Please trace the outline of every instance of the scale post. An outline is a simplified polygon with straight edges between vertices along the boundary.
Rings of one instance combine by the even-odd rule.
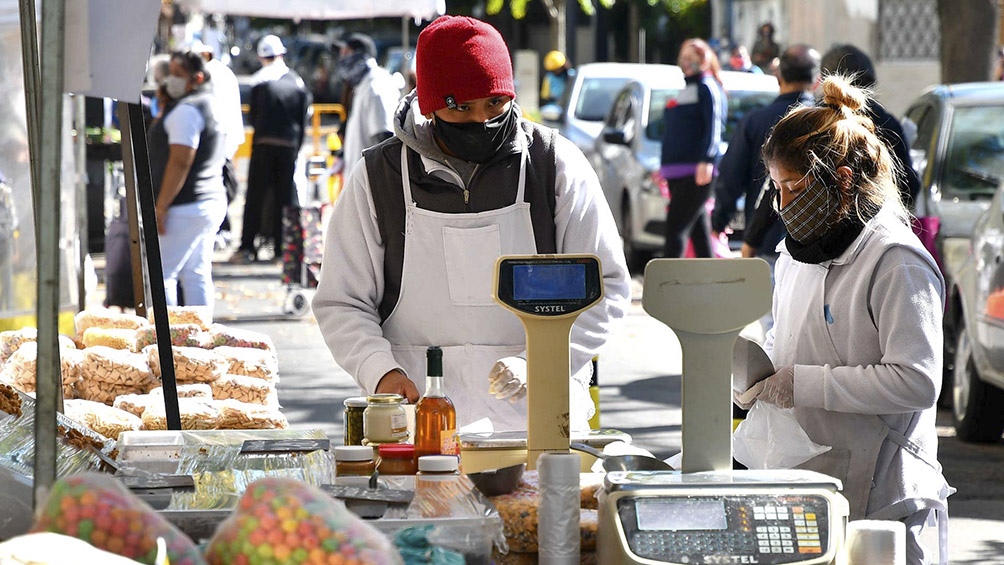
[[[731,353],[734,342],[742,329],[768,312],[771,305],[771,283],[769,265],[760,258],[743,259],[655,259],[646,265],[642,303],[646,312],[672,329],[679,339],[683,355],[683,413],[682,417],[683,473],[732,470]]]
[[[603,298],[602,270],[599,258],[594,255],[549,254],[545,255],[507,255],[497,259],[493,296],[498,303],[515,314],[520,320],[526,332],[528,425],[527,430],[527,469],[535,469],[538,457],[544,452],[568,452],[571,424],[569,400],[570,365],[570,331],[578,315],[599,302]]]

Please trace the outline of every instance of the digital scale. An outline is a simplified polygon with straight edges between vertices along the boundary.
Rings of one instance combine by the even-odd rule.
[[[527,469],[535,469],[538,457],[545,452],[568,452],[570,440],[569,380],[570,376],[569,337],[571,329],[578,315],[600,301],[603,296],[602,273],[599,259],[593,255],[563,255],[546,255],[502,256],[497,260],[493,293],[495,300],[519,318],[526,331],[528,424],[527,433]]]
[[[646,266],[642,307],[652,316],[669,326],[679,338],[683,355],[683,473],[659,471],[607,473],[599,502],[598,553],[600,563],[635,564],[834,564],[840,561],[849,509],[839,480],[819,473],[799,470],[742,471],[732,470],[732,347],[741,330],[768,311],[772,300],[769,266],[761,259],[657,259]]]

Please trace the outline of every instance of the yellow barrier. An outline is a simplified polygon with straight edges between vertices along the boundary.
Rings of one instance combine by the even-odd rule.
[[[337,133],[340,129],[336,126],[321,126],[321,114],[338,114],[341,123],[345,123],[346,113],[344,106],[340,104],[319,104],[312,104],[311,138],[313,145],[312,155],[321,155],[326,153],[322,148],[322,136],[329,133]],[[237,152],[235,158],[250,158],[251,148],[253,140],[253,128],[245,126],[245,138]],[[242,105],[241,109],[243,113],[249,112],[249,105]]]

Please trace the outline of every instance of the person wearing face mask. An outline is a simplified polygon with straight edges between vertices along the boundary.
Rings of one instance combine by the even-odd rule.
[[[165,105],[166,114],[153,123],[148,135],[151,171],[156,197],[156,213],[167,304],[178,305],[178,283],[184,288],[185,305],[213,306],[212,257],[216,233],[225,216],[227,203],[222,173],[226,158],[225,132],[219,119],[216,100],[208,86],[210,76],[200,55],[190,52],[172,54],[162,89],[174,105]]]
[[[344,135],[343,166],[345,171],[350,171],[361,158],[363,150],[393,136],[393,118],[400,96],[398,85],[388,71],[377,65],[375,44],[369,36],[359,33],[352,33],[343,43],[336,71],[339,77],[354,89]]]
[[[404,97],[395,114],[394,137],[364,151],[362,164],[354,168],[336,204],[326,235],[320,282],[312,304],[317,323],[336,362],[348,372],[366,393],[398,393],[415,402],[423,391],[426,346],[442,346],[446,392],[456,405],[458,426],[487,416],[498,430],[527,430],[525,333],[518,319],[491,299],[495,260],[503,254],[593,253],[603,262],[604,301],[580,315],[571,333],[571,429],[586,429],[593,406],[588,393],[591,359],[604,343],[611,324],[624,315],[630,296],[627,270],[617,229],[594,172],[579,149],[554,131],[524,119],[514,97],[513,71],[508,48],[497,30],[485,22],[462,16],[441,16],[421,32],[417,41],[417,89]]]
[[[937,562],[939,556],[920,542],[921,531],[936,519],[939,526],[941,563],[947,562],[947,498],[954,490],[944,480],[937,458],[936,404],[942,380],[942,319],[946,290],[938,265],[913,232],[895,180],[897,162],[867,115],[869,98],[846,77],[833,75],[824,80],[820,105],[793,109],[775,125],[761,152],[778,197],[775,202],[787,231],[776,266],[773,305],[774,326],[767,334],[764,347],[778,371],[735,399],[742,409],[763,401],[794,410],[797,420],[813,442],[832,448],[799,466],[841,479],[852,519],[900,520],[907,526],[906,562],[915,565]]]
[[[717,164],[721,157],[720,152],[728,106],[727,97],[721,85],[719,61],[713,50],[706,42],[700,39],[689,39],[682,44],[679,55],[679,64],[685,75],[686,86],[677,96],[667,102],[663,118],[664,128],[662,137],[660,174],[668,183],[671,198],[667,210],[664,256],[668,258],[679,258],[683,256],[687,238],[692,240],[695,253],[698,257],[712,257],[710,220],[705,205],[710,197]]]

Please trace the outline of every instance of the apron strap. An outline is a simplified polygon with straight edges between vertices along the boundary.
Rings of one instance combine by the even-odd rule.
[[[896,430],[888,428],[887,438],[904,449],[903,450],[913,455],[936,471],[941,475],[942,467],[935,458],[930,458],[922,448],[903,434]],[[941,565],[948,565],[948,527],[949,517],[947,508],[940,504],[934,508],[935,517],[938,523],[939,557]],[[948,491],[941,493],[947,497],[955,491],[946,483],[944,487]]]
[[[406,144],[402,143],[401,148],[401,166],[402,188],[405,204],[407,208],[412,208],[416,206],[414,199],[411,193],[410,175],[409,171],[407,154],[408,148]]]
[[[897,430],[888,427],[887,437],[888,439],[919,459],[939,473],[942,473],[942,466],[937,462],[936,458],[929,457],[925,451],[918,445]]]

